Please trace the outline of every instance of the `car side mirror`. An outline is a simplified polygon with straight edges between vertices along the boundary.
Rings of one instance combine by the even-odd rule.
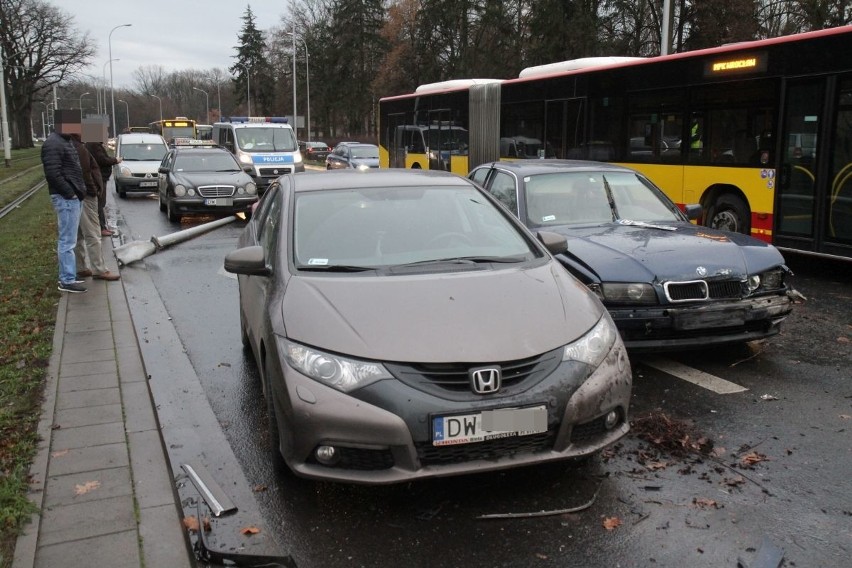
[[[684,206],[684,212],[689,220],[696,220],[700,218],[703,214],[703,207],[699,204],[688,204]]]
[[[226,255],[224,262],[224,267],[227,272],[237,274],[248,275],[269,276],[272,272],[267,266],[265,261],[263,247],[255,245],[234,250]]]
[[[553,254],[560,254],[566,252],[568,249],[567,241],[566,237],[557,233],[546,231],[536,232],[536,238],[544,245],[547,250]]]
[[[167,174],[169,171],[167,167],[159,167],[158,169],[158,173],[165,174]]]
[[[247,173],[252,174],[254,173],[254,167],[250,165],[246,165],[242,166],[243,171]]]

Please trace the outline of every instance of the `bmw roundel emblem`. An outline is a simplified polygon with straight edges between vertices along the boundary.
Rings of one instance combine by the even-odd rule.
[[[707,269],[703,266],[699,266],[696,268],[696,272],[699,276],[704,277],[707,273]]]

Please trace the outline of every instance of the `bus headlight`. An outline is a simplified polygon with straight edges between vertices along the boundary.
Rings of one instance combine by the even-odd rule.
[[[241,163],[247,164],[249,165],[253,165],[252,159],[250,155],[243,153],[239,152],[241,153],[238,153],[238,158]]]

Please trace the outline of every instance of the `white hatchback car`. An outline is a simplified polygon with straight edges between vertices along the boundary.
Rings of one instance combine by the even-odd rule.
[[[115,156],[123,160],[112,167],[116,193],[122,198],[126,197],[127,192],[157,193],[158,189],[158,169],[161,161],[169,149],[163,137],[157,134],[139,133],[120,134],[116,140]]]

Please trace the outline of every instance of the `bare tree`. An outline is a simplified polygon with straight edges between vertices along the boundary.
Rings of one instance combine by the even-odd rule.
[[[7,101],[10,118],[11,137],[15,148],[32,147],[31,126],[32,105],[43,96],[55,85],[66,78],[74,76],[87,66],[95,51],[88,34],[81,34],[75,29],[73,16],[57,7],[42,0],[0,0],[0,43],[3,49],[3,63],[7,86]]]

